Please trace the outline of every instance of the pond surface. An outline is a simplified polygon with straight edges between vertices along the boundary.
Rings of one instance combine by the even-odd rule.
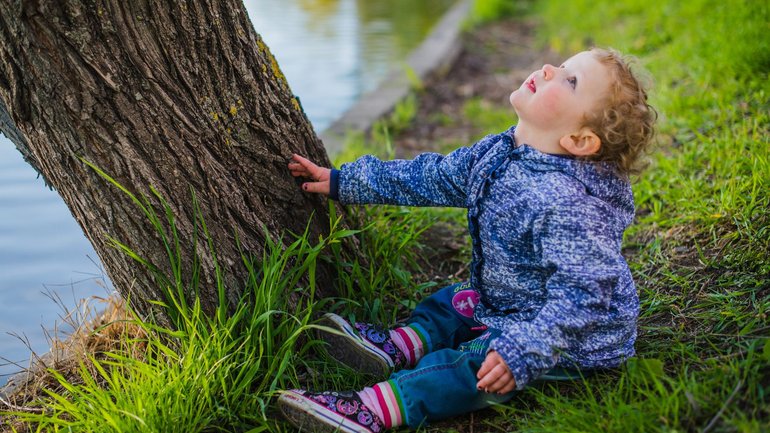
[[[374,88],[392,67],[400,67],[410,51],[419,43],[454,0],[246,0],[245,4],[252,22],[274,54],[294,93],[300,97],[303,107],[318,133],[322,131],[346,110],[361,94]],[[32,168],[25,163],[10,141],[0,134],[0,357],[24,367],[28,365],[29,348],[40,354],[47,352],[49,346],[46,337],[56,326],[62,329],[64,309],[75,310],[82,300],[93,296],[106,297],[112,289],[90,244],[58,195],[47,189]],[[7,376],[21,368],[0,359],[0,386],[6,382]]]

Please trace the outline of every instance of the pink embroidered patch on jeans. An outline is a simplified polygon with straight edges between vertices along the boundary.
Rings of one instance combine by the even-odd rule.
[[[474,307],[478,304],[479,297],[479,293],[474,290],[462,290],[454,295],[452,299],[452,304],[456,311],[463,316],[469,318],[473,316]]]

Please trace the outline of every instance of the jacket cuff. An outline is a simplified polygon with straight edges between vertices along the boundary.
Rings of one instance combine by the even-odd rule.
[[[332,168],[330,174],[330,189],[328,197],[333,200],[339,201],[339,170]]]

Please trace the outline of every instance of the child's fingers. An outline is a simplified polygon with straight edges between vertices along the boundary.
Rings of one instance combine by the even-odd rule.
[[[477,374],[477,379],[481,379],[485,375],[493,368],[497,365],[504,362],[502,358],[496,351],[492,350],[493,351],[488,352]]]
[[[296,172],[297,174],[295,175],[305,176],[305,177],[309,176],[310,172],[306,167],[299,162],[294,160],[293,160],[288,163],[288,167],[294,176]]]
[[[309,160],[300,155],[295,153],[296,154],[292,154],[292,160],[304,166],[314,166],[316,165]]]
[[[310,161],[299,155],[294,154],[292,157],[293,161],[288,164],[291,174],[296,177],[306,177],[318,181],[325,181],[329,180],[331,169],[320,167]]]
[[[295,177],[303,177],[312,179],[316,182],[306,182],[301,185],[304,192],[317,193],[328,195],[330,191],[329,169],[321,168],[305,158],[296,154],[292,154],[292,160],[288,164],[291,175]]]
[[[330,191],[330,183],[327,179],[327,181],[317,182],[307,182],[302,184],[303,191],[313,193],[320,193],[326,195],[328,195]]]
[[[478,389],[488,393],[506,394],[514,390],[516,385],[515,380],[509,370],[504,365],[500,364],[492,369],[477,385]]]
[[[311,177],[310,173],[302,167],[289,167],[290,172],[292,176],[297,177]]]
[[[290,163],[288,167],[292,175],[297,176],[307,173],[307,172],[303,167],[298,164],[294,163]]]
[[[512,391],[516,388],[516,383],[515,381],[512,377],[511,379],[506,386],[499,391],[499,394],[506,394]]]
[[[493,391],[502,387],[502,386],[492,388],[493,386],[504,373],[505,373],[506,369],[504,366],[498,364],[482,377],[477,384],[477,389],[482,390],[486,392],[495,392]]]
[[[318,166],[309,160],[299,155],[295,154],[291,158],[308,172],[312,174],[316,172],[319,168]]]
[[[499,365],[492,370],[500,373],[496,380],[491,384],[487,388],[487,392],[494,393],[502,393],[503,390],[508,387],[513,378],[510,372],[503,365]]]
[[[477,373],[477,379],[482,379],[494,366],[495,364],[488,356],[483,362]]]
[[[288,163],[288,165],[289,169],[294,170],[303,171],[307,171],[305,167],[301,164],[300,163],[295,161],[292,161]]]

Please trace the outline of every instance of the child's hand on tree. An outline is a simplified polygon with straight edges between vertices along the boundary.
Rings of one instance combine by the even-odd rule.
[[[514,378],[509,368],[501,356],[495,351],[489,351],[477,374],[477,379],[480,379],[477,384],[477,389],[490,393],[505,394],[515,389],[516,383]]]
[[[328,196],[330,192],[330,176],[331,170],[327,168],[323,168],[318,166],[312,162],[297,154],[292,154],[292,161],[287,165],[293,177],[305,177],[313,180],[313,182],[306,182],[302,184],[302,189],[307,192],[320,193]]]

